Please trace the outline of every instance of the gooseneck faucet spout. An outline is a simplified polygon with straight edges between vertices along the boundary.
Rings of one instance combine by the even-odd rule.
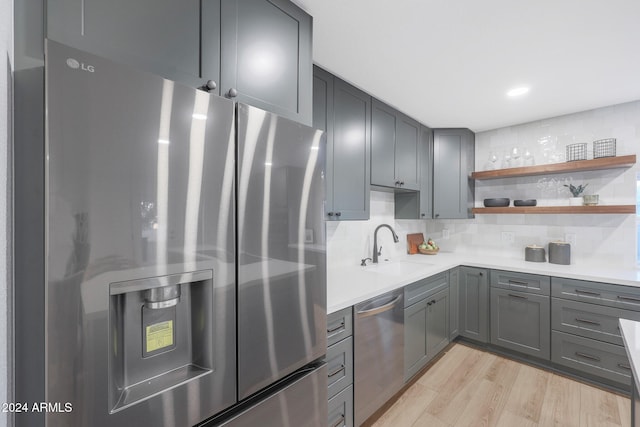
[[[378,254],[377,236],[378,230],[383,227],[384,227],[388,228],[391,232],[393,237],[394,242],[397,243],[399,240],[398,236],[391,226],[387,224],[381,224],[375,229],[374,234],[374,238],[373,257],[372,263],[378,263],[378,258],[379,252]]]

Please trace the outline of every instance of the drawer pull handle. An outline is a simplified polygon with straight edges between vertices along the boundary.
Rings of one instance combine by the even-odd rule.
[[[579,289],[575,289],[575,291],[577,294],[581,294],[600,297],[601,295],[600,293],[589,291]]]
[[[631,370],[630,366],[629,365],[621,364],[623,363],[618,363],[617,366],[623,369],[627,370]]]
[[[345,325],[345,323],[343,320],[337,327],[330,329],[327,330],[327,333],[332,333],[337,331],[341,329],[344,329]]]
[[[524,300],[528,299],[527,297],[519,295],[513,294],[508,294],[509,298],[510,297],[521,299],[526,299]]]
[[[617,298],[621,300],[631,301],[633,302],[640,303],[640,298],[631,297],[627,296],[618,295]]]
[[[601,360],[599,357],[590,355],[585,353],[575,351],[575,355],[586,359],[591,360],[598,362],[601,362]]]
[[[337,427],[344,426],[345,424],[345,417],[342,413],[339,419],[336,423],[332,424],[332,426],[330,427]]]
[[[340,367],[334,371],[329,373],[328,376],[328,378],[330,378],[340,373],[341,372],[345,371],[345,365],[340,365]]]
[[[600,326],[602,325],[598,322],[586,319],[579,318],[575,318],[576,321],[582,323],[584,323],[592,325]]]
[[[528,282],[526,282],[515,280],[509,279],[508,282],[510,284],[522,286],[528,286]]]

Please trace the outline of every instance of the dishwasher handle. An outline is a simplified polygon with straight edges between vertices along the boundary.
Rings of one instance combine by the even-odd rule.
[[[383,305],[365,310],[357,311],[356,314],[359,318],[372,316],[391,310],[397,303],[401,299],[402,295],[399,295],[391,301]]]

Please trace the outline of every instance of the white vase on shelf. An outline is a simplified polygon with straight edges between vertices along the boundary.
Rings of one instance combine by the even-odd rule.
[[[570,197],[569,200],[569,205],[572,206],[582,206],[583,204],[583,198],[581,197]]]

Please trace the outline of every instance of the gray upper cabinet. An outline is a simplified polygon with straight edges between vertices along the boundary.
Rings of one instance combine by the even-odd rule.
[[[196,87],[211,81],[210,92],[232,98],[308,125],[312,122],[312,17],[288,0],[108,0],[48,0],[47,4],[46,33],[47,37],[73,47],[135,66],[158,75]]]
[[[202,24],[203,36],[208,34],[212,39],[207,41],[207,51],[217,56],[215,61],[206,66],[201,62],[200,49],[201,25],[201,0],[176,1],[172,0],[47,0],[46,5],[46,37],[73,47],[129,64],[165,77],[192,85],[202,85],[207,79],[218,80],[218,68],[215,62],[219,56],[220,37],[218,31],[211,31],[210,25],[219,30],[220,0],[204,0],[202,4],[203,12],[214,12]],[[200,72],[204,67],[208,69],[207,76]],[[217,16],[217,21],[211,22]]]
[[[380,186],[413,190],[418,190],[420,186],[419,159],[419,150],[421,135],[421,127],[418,122],[373,98],[372,108],[371,155],[371,184]]]
[[[420,139],[418,149],[418,161],[420,181],[419,192],[407,191],[398,191],[394,192],[395,219],[430,219],[433,215],[432,205],[433,191],[432,179],[433,163],[433,133],[431,129],[421,125],[420,134]]]
[[[318,67],[314,67],[313,99],[313,126],[326,132],[327,136],[326,163],[326,201],[325,210],[326,220],[369,220],[370,179],[369,181],[370,165],[369,159],[371,139],[370,134],[371,100],[370,96]]]
[[[464,337],[476,340],[482,342],[488,342],[488,313],[489,309],[488,298],[488,275],[485,269],[464,266],[459,268],[459,286],[458,290],[459,294],[459,334]]]
[[[419,148],[420,187],[419,200],[419,219],[425,219],[432,218],[433,214],[433,141],[433,133],[431,129],[423,126],[421,128],[421,140]]]
[[[433,133],[434,141],[433,182],[433,217],[437,219],[453,219],[470,218],[474,200],[474,180],[470,179],[470,174],[474,168],[475,134],[468,129],[435,129]]]
[[[288,0],[222,0],[221,19],[221,56],[220,93],[224,95],[308,125],[312,122],[312,17]]]

